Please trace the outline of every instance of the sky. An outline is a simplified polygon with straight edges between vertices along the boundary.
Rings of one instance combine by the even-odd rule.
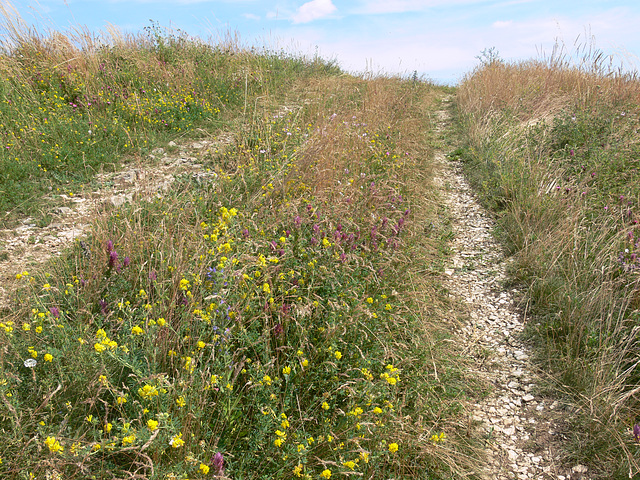
[[[635,70],[640,63],[640,1],[634,0],[303,0],[12,0],[11,4],[26,23],[41,29],[51,28],[63,32],[79,24],[94,32],[105,31],[111,24],[126,32],[141,32],[152,23],[216,43],[230,34],[239,36],[242,45],[260,47],[312,56],[317,55],[336,62],[346,71],[356,74],[366,73],[411,76],[416,71],[419,77],[454,86],[480,64],[481,53],[493,49],[503,60],[516,61],[549,56],[555,44],[564,45],[568,52],[575,52],[575,45],[591,46],[623,62],[626,69]],[[10,0],[0,0],[4,5]]]

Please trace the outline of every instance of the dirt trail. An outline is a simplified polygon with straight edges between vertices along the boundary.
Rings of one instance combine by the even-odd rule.
[[[477,201],[463,175],[461,162],[448,160],[442,151],[435,156],[440,168],[436,183],[440,187],[453,223],[454,238],[451,244],[453,254],[450,265],[446,270],[446,284],[450,292],[466,307],[466,321],[458,332],[463,349],[476,361],[474,374],[491,384],[492,393],[481,402],[471,406],[470,418],[482,431],[488,445],[488,464],[483,472],[476,472],[488,479],[505,480],[540,480],[544,479],[565,480],[588,480],[590,473],[585,465],[562,465],[561,460],[561,446],[563,442],[563,418],[570,414],[559,401],[538,395],[536,387],[540,382],[539,374],[529,360],[529,349],[520,339],[525,320],[516,307],[517,291],[503,289],[507,261],[503,256],[501,247],[492,235],[493,221]],[[452,98],[445,97],[442,110],[437,112],[439,132],[444,132],[450,120],[448,108]]]
[[[216,173],[205,171],[201,165],[202,157],[232,141],[232,136],[223,135],[214,140],[192,141],[183,145],[170,142],[168,147],[169,153],[162,148],[156,148],[140,165],[133,167],[129,166],[116,173],[96,175],[95,181],[100,187],[94,191],[72,196],[64,194],[58,195],[67,205],[54,207],[50,213],[54,219],[49,225],[40,228],[32,218],[26,218],[16,228],[0,230],[0,309],[10,308],[10,299],[16,280],[16,275],[57,255],[74,241],[87,235],[92,221],[98,213],[107,209],[117,207],[137,199],[152,199],[163,194],[179,175],[190,175],[201,181],[214,181]]]

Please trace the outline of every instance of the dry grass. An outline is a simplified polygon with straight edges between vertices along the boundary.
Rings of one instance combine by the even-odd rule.
[[[605,478],[622,478],[640,472],[630,428],[638,421],[639,364],[637,274],[634,267],[638,193],[640,189],[635,172],[638,140],[637,119],[640,112],[640,82],[635,74],[612,70],[609,58],[594,50],[578,48],[578,63],[559,53],[548,59],[511,63],[493,61],[468,75],[458,91],[458,105],[468,144],[469,173],[487,203],[499,213],[499,225],[509,251],[515,254],[512,277],[528,287],[528,301],[534,314],[530,333],[540,348],[540,360],[552,369],[556,388],[572,399],[581,414],[571,420],[576,434],[566,455],[575,461],[592,461],[591,467]]]

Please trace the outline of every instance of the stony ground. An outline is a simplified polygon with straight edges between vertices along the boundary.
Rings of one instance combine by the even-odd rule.
[[[231,139],[223,136],[213,141],[203,140],[180,145],[170,141],[167,150],[158,147],[138,166],[125,166],[119,173],[99,174],[95,179],[96,190],[71,196],[66,194],[52,195],[52,204],[64,204],[52,208],[50,214],[54,221],[43,227],[38,226],[34,218],[25,218],[16,228],[0,230],[0,309],[9,307],[10,293],[13,288],[16,274],[59,254],[63,248],[86,235],[96,213],[111,208],[118,207],[135,199],[152,199],[166,191],[179,175],[190,175],[206,181],[213,179],[214,173],[205,171],[202,166],[202,157],[228,143]]]
[[[475,374],[489,383],[492,393],[481,402],[471,406],[471,420],[482,430],[488,446],[488,467],[481,473],[486,479],[504,480],[519,479],[587,480],[590,476],[585,465],[568,465],[562,463],[563,419],[571,413],[557,400],[543,397],[537,393],[537,386],[544,381],[530,362],[528,346],[519,339],[526,320],[517,305],[518,291],[503,288],[507,263],[500,246],[492,235],[493,221],[478,203],[463,175],[461,164],[447,159],[442,151],[436,155],[440,166],[436,182],[442,190],[453,224],[454,238],[451,245],[453,252],[451,264],[445,271],[449,291],[463,304],[466,311],[466,320],[458,332],[461,343],[470,356],[476,359]],[[445,132],[449,119],[448,110],[440,110],[438,114],[438,131]],[[450,100],[445,98],[445,107]]]

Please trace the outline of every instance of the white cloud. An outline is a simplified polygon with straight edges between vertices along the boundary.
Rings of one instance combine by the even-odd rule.
[[[260,17],[257,15],[250,13],[245,13],[241,15],[244,17],[250,20],[260,20]]]
[[[492,24],[492,27],[497,28],[503,28],[510,27],[513,23],[514,22],[510,20],[508,21],[497,21]]]
[[[331,0],[313,0],[302,5],[292,17],[293,23],[306,23],[325,17],[334,13],[337,9]]]

